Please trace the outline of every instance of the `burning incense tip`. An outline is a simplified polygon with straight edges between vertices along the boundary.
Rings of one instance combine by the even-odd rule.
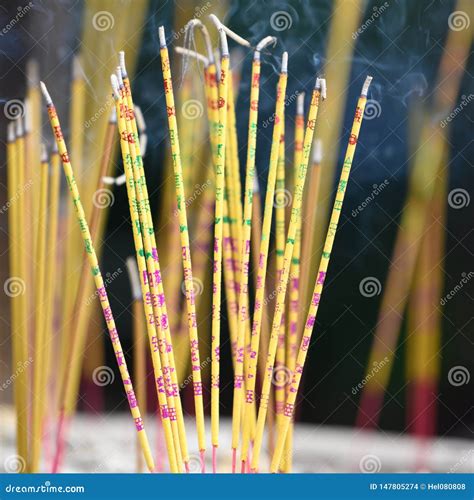
[[[128,272],[131,287],[132,297],[134,301],[142,299],[142,295],[141,291],[140,280],[136,261],[134,257],[131,256],[126,259],[126,264]]]
[[[24,130],[22,117],[21,116],[17,118],[15,122],[16,126],[16,137],[22,137],[24,134]]]
[[[15,141],[15,123],[11,122],[10,122],[7,127],[7,140],[8,142],[12,142]]]
[[[288,52],[284,51],[282,55],[281,72],[282,73],[287,73],[288,71]]]
[[[297,101],[297,114],[300,115],[304,115],[304,102],[305,94],[306,93],[302,92],[298,94]]]
[[[109,123],[117,123],[117,117],[116,108],[114,107],[112,107],[112,110],[109,119]]]
[[[104,184],[121,186],[121,185],[125,184],[126,180],[126,176],[127,175],[123,174],[117,177],[105,176],[102,177],[102,181]]]
[[[160,48],[165,48],[166,46],[166,41],[164,28],[165,27],[161,26],[158,29]]]
[[[31,104],[30,100],[27,96],[24,101],[24,111],[25,109],[24,118],[25,134],[26,134],[30,133],[33,127],[32,120],[32,115]]]
[[[119,88],[121,89],[124,88],[124,84],[123,79],[121,68],[122,67],[118,66],[116,68],[116,73],[119,84]]]
[[[79,56],[75,56],[73,57],[72,76],[74,80],[79,79],[83,76],[83,73]]]
[[[118,100],[119,99],[120,91],[119,81],[116,75],[114,74],[113,73],[110,77],[110,80],[113,91],[113,96],[115,100]]]
[[[373,77],[371,76],[367,76],[362,88],[361,95],[367,97],[369,87],[372,81]]]
[[[39,64],[37,60],[35,59],[31,59],[27,61],[26,68],[26,73],[28,85],[30,87],[36,87],[38,84],[40,80],[39,71]]]
[[[114,185],[115,183],[115,178],[113,177],[107,176],[103,176],[102,178],[102,182],[107,185]]]
[[[115,178],[115,183],[117,186],[121,186],[121,185],[125,184],[126,180],[126,175],[124,174],[121,175]]]
[[[196,51],[182,47],[176,46],[175,50],[178,54],[183,55],[187,57],[195,57],[197,60],[202,62],[206,68],[210,65],[210,60],[205,56]]]
[[[277,42],[277,38],[273,36],[268,36],[264,38],[257,44],[254,54],[254,59],[260,59],[260,52],[265,48],[272,44],[275,46]]]
[[[119,64],[123,78],[126,78],[128,75],[126,70],[125,59],[125,52],[123,51],[119,51]]]
[[[258,176],[256,174],[253,179],[253,193],[259,193],[260,191]]]
[[[327,92],[326,79],[322,78],[320,80],[321,96],[323,100],[325,100],[327,95]]]
[[[53,104],[53,102],[45,84],[43,83],[45,82],[40,81],[40,85],[42,93],[46,102],[46,103],[48,106]]]
[[[48,155],[46,145],[43,143],[41,143],[41,163],[46,163],[48,160]]]
[[[320,164],[322,160],[322,143],[321,139],[316,139],[314,142],[312,157],[312,160],[313,164]]]

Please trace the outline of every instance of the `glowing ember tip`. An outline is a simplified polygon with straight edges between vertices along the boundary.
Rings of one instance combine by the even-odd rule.
[[[297,101],[297,114],[300,115],[304,115],[304,104],[305,94],[306,93],[302,92],[298,94]]]
[[[122,75],[124,78],[127,77],[127,74],[125,62],[125,52],[123,51],[119,51],[119,63],[121,70]]]
[[[120,94],[120,90],[119,83],[117,76],[114,74],[113,73],[110,77],[111,84],[112,86],[114,99],[118,99]]]
[[[166,41],[164,27],[162,26],[161,26],[158,28],[159,38],[160,47],[162,48],[166,47]]]
[[[40,87],[45,100],[47,105],[51,105],[52,104],[52,100],[50,95],[44,82],[40,81]]]
[[[288,52],[284,51],[282,55],[281,72],[283,73],[287,73],[288,71]]]
[[[41,161],[42,163],[46,163],[48,161],[48,157],[46,145],[43,142],[41,145]]]
[[[361,95],[366,96],[367,96],[369,87],[372,81],[373,77],[371,76],[367,76],[363,86],[362,88]]]

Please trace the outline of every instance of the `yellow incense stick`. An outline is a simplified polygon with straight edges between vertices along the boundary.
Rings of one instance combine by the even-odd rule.
[[[325,81],[317,78],[311,101],[305,135],[302,159],[297,175],[297,184],[294,191],[291,214],[285,247],[283,271],[278,279],[277,295],[268,351],[267,359],[261,393],[256,432],[251,467],[254,471],[258,469],[260,454],[267,411],[275,358],[282,318],[284,312],[289,270],[294,247],[297,224],[298,220],[301,216],[301,209],[305,179],[319,106],[320,97],[325,97]]]
[[[24,290],[18,296],[18,304],[19,358],[21,363],[26,363],[29,358],[29,322],[30,306],[29,295],[24,289],[29,281],[27,278],[28,266],[28,250],[22,242],[27,241],[27,231],[26,216],[23,205],[23,199],[20,197],[16,215],[16,222],[19,227],[17,245],[18,258],[17,275],[20,287]],[[19,437],[21,450],[19,454],[25,461],[26,465],[25,472],[30,472],[30,463],[27,456],[29,430],[27,422],[29,409],[30,389],[29,370],[25,369],[21,376],[14,382],[21,387],[20,412],[17,418],[21,419],[21,424],[22,432]],[[16,190],[23,191],[25,184],[25,145],[24,136],[23,119],[21,116],[16,119],[16,151],[15,155],[16,161]]]
[[[47,218],[49,164],[45,146],[43,146],[40,169],[40,199],[38,216],[39,220],[37,235],[38,241],[35,246],[37,251],[36,260],[35,297],[35,326],[34,349],[33,381],[32,423],[30,467],[31,472],[38,472],[41,454],[43,413],[45,408],[46,390],[44,376],[46,347],[45,343],[46,335],[46,310],[45,304],[46,288],[46,256],[47,234]]]
[[[22,294],[26,293],[25,284],[20,275],[21,267],[19,256],[21,237],[21,233],[18,221],[18,213],[22,208],[18,200],[18,194],[22,188],[18,182],[18,146],[15,131],[15,123],[8,124],[7,137],[7,168],[8,195],[10,200],[14,200],[8,211],[9,243],[9,270],[10,278],[6,281],[8,294],[11,298],[11,315],[12,351],[12,366],[23,366],[28,360],[28,352],[24,358],[22,335],[21,314],[23,313],[20,298]],[[28,434],[27,395],[28,379],[26,370],[21,370],[14,383],[14,398],[16,414],[16,439],[17,453],[19,457],[19,472],[27,472],[27,438]]]
[[[281,276],[283,269],[286,231],[285,220],[285,213],[288,206],[289,192],[285,190],[285,137],[284,108],[282,112],[283,123],[281,129],[278,158],[274,197],[275,213],[275,259],[277,280]],[[277,347],[273,380],[274,388],[276,423],[276,429],[278,430],[285,399],[285,377],[286,372],[285,365],[286,339],[288,332],[286,326],[285,314],[283,314]],[[265,262],[266,267],[269,264]],[[266,274],[264,281],[266,281]]]
[[[133,137],[135,141],[129,141],[129,150],[135,185],[135,192],[140,222],[142,229],[142,235],[150,293],[149,300],[151,300],[154,318],[157,323],[157,333],[158,349],[161,360],[167,394],[168,408],[173,436],[178,471],[182,470],[180,464],[189,462],[184,424],[181,409],[177,382],[172,380],[176,373],[169,326],[169,322],[165,298],[163,289],[157,248],[154,242],[154,231],[149,204],[148,193],[145,194],[144,186],[146,183],[140,151],[137,151],[138,137],[134,123],[132,108],[129,104],[127,96],[131,94],[129,86],[122,88],[125,109],[124,113],[128,137]],[[156,346],[151,343],[152,349],[156,350]],[[183,460],[183,452],[187,456]],[[178,423],[183,424],[180,428]],[[180,417],[178,418],[178,407]]]
[[[312,163],[309,181],[307,186],[303,216],[302,244],[301,257],[301,266],[305,269],[310,266],[313,254],[313,236],[316,216],[320,192],[319,188],[321,175],[322,145],[321,140],[317,139],[314,142],[312,154]],[[300,287],[300,312],[297,330],[299,337],[304,327],[306,304],[305,298],[310,294],[310,273],[302,273]]]
[[[301,267],[300,262],[302,232],[301,228],[306,215],[304,210],[296,231],[296,237],[294,250],[290,268],[290,285],[288,315],[288,329],[285,341],[285,360],[283,369],[278,370],[278,366],[276,365],[274,380],[277,388],[281,387],[285,393],[285,400],[287,387],[289,380],[288,374],[292,372],[296,361],[298,332],[297,328],[299,315],[300,279],[301,281],[300,272]],[[300,163],[303,149],[304,131],[304,93],[299,93],[297,100],[297,106],[295,122],[294,154],[293,167],[295,177]],[[286,452],[284,455],[281,466],[281,471],[287,473],[291,471],[292,437],[292,427],[291,425],[286,444]],[[284,402],[280,409],[280,416],[283,412]],[[296,186],[296,178],[292,184]],[[277,351],[277,362],[278,364],[278,349]]]
[[[39,184],[39,169],[41,153],[41,130],[42,126],[41,113],[42,108],[41,103],[41,92],[39,86],[39,66],[38,61],[34,59],[29,59],[26,64],[27,88],[27,97],[25,101],[25,130],[27,170],[26,177],[32,181],[33,188],[28,201],[31,211],[31,218],[33,222],[30,238],[33,255],[36,255],[36,249],[38,220],[36,216],[39,208],[39,195],[40,191]],[[33,300],[33,292],[34,286],[31,286],[30,300]]]
[[[171,423],[174,430],[178,465],[183,461],[186,469],[189,470],[189,456],[181,400],[179,396],[178,382],[166,302],[164,292],[151,212],[149,208],[149,200],[143,163],[140,153],[140,145],[138,140],[137,127],[135,119],[131,89],[125,66],[125,57],[123,52],[120,52],[120,72],[126,76],[123,80],[127,105],[131,113],[126,114],[131,118],[127,123],[127,131],[136,138],[135,142],[131,142],[129,147],[131,154],[137,197],[142,207],[142,211],[145,217],[143,222],[144,226],[143,237],[147,259],[148,271],[160,278],[155,281],[150,280],[150,287],[157,300],[157,304],[153,303],[153,309],[155,313],[155,317],[160,318],[158,333],[158,338],[163,330],[162,344],[167,347],[159,351],[163,359],[164,373],[170,377],[172,390],[170,404]]]
[[[121,147],[125,170],[127,190],[139,273],[142,278],[141,282],[144,308],[147,319],[147,330],[149,339],[158,398],[171,472],[179,472],[181,468],[181,452],[179,436],[176,419],[175,398],[167,353],[168,347],[162,326],[166,326],[168,320],[162,322],[162,309],[160,305],[164,297],[159,295],[157,282],[162,280],[153,263],[157,253],[152,250],[148,217],[149,206],[144,201],[143,185],[144,180],[134,166],[137,162],[135,145],[138,136],[132,132],[132,124],[128,128],[126,121],[130,122],[132,114],[128,105],[125,89],[120,90],[117,77],[112,74],[112,84],[116,101],[119,132],[121,139]]]
[[[264,286],[266,275],[272,216],[274,203],[275,186],[280,152],[281,136],[284,129],[284,109],[286,94],[288,63],[288,55],[285,51],[282,56],[281,70],[277,87],[277,95],[275,109],[275,116],[266,193],[264,215],[262,229],[257,280],[257,284],[251,342],[249,354],[249,367],[246,376],[246,383],[245,414],[250,411],[250,406],[255,402],[255,387],[261,327]],[[250,441],[250,422],[247,417],[244,424],[241,459],[243,463],[247,462],[247,458]]]
[[[243,228],[240,254],[241,258],[239,292],[239,317],[237,342],[235,351],[234,392],[232,420],[232,471],[235,472],[236,452],[239,443],[244,385],[244,346],[246,326],[248,319],[248,311],[246,307],[248,303],[248,283],[251,231],[252,203],[254,182],[258,111],[260,84],[260,66],[261,50],[277,40],[273,37],[265,37],[257,46],[254,53],[252,68],[248,136],[243,222]]]
[[[207,271],[207,255],[205,262],[203,252],[199,248],[201,244],[205,249],[208,245],[208,236],[210,232],[207,222],[209,204],[207,198],[211,189],[211,178],[215,175],[208,171],[208,166],[202,171],[201,165],[194,164],[201,158],[193,153],[189,159],[189,169],[194,175],[188,175],[188,183],[194,179],[195,185],[199,190],[205,187],[205,202],[199,207],[194,221],[196,229],[197,239],[191,247],[191,253],[193,265],[193,273],[198,293],[196,298],[198,318],[205,318],[207,313],[208,294],[203,294]],[[218,111],[218,91],[216,79],[216,69],[212,47],[209,40],[208,52],[210,59],[198,52],[180,47],[175,48],[176,52],[184,56],[183,64],[185,68],[189,56],[204,64],[204,89],[207,105],[207,116],[209,127],[211,150],[211,155],[215,155],[215,136]],[[179,319],[175,336],[175,346],[178,376],[178,380],[181,384],[188,374],[190,357],[186,331],[187,317],[181,313],[182,300],[179,301]],[[169,288],[172,289],[171,284],[178,287],[180,300],[182,296],[182,271],[180,255],[175,250],[180,243],[179,225],[175,222],[172,234],[167,236],[169,252],[174,254],[173,263],[173,267],[167,266],[167,275],[172,274],[169,279]],[[199,20],[192,20],[185,27],[185,39],[188,31],[198,27],[202,29],[206,40],[209,36],[207,30]],[[173,204],[173,214],[177,215],[176,201],[168,201],[168,205]],[[204,163],[208,164],[207,147],[202,148],[205,156]],[[186,105],[181,91],[181,104]],[[211,168],[215,164],[214,156],[212,156]],[[187,106],[194,105],[193,101],[188,101]],[[206,330],[206,324],[201,322],[202,328]],[[197,255],[197,263],[193,255]],[[183,142],[188,140],[185,135]],[[201,114],[197,104],[198,114]],[[182,114],[186,108],[182,107]]]
[[[134,378],[136,381],[136,394],[138,403],[141,407],[144,414],[147,410],[146,383],[146,341],[145,343],[146,327],[145,318],[143,308],[139,273],[136,261],[133,257],[128,257],[126,261],[130,284],[132,299],[133,342],[134,362]],[[136,461],[136,472],[143,472],[143,458],[141,452],[139,440],[137,440]]]
[[[190,339],[190,345],[196,418],[196,422],[198,437],[198,444],[201,456],[202,467],[204,471],[204,455],[206,447],[205,438],[205,429],[203,399],[203,393],[197,324],[191,259],[184,190],[183,184],[179,140],[176,119],[176,115],[168,50],[166,44],[164,28],[160,26],[159,33],[161,58],[168,118],[168,123],[175,179],[178,214],[180,226],[181,244],[188,319],[188,324]]]
[[[46,302],[45,325],[45,341],[44,339],[45,350],[43,376],[46,392],[52,396],[45,400],[50,404],[55,404],[55,400],[52,392],[54,380],[51,379],[52,368],[51,363],[53,356],[54,343],[56,303],[56,299],[59,288],[56,284],[56,280],[58,265],[58,250],[57,246],[58,236],[60,193],[60,183],[61,179],[60,160],[56,145],[54,142],[51,157],[51,171],[49,184],[48,233],[47,239],[48,243],[46,261]],[[44,420],[44,425],[51,425],[53,420],[49,418]]]
[[[140,441],[145,460],[150,471],[154,471],[154,464],[150,448],[139,409],[126,363],[105,287],[100,270],[96,254],[93,246],[89,229],[85,216],[77,186],[59,121],[54,105],[44,83],[40,83],[47,106],[51,127],[55,138],[70,192],[80,227],[94,280],[113,347],[131,412]]]
[[[216,134],[215,171],[215,191],[216,195],[215,210],[214,235],[213,270],[212,320],[211,343],[211,440],[213,448],[213,468],[215,472],[216,452],[219,442],[219,411],[220,389],[219,381],[220,373],[220,343],[221,309],[222,266],[223,244],[224,191],[225,187],[225,167],[227,124],[227,113],[229,58],[226,33],[218,23],[217,27],[219,31],[221,47],[221,65],[219,82],[218,117],[218,122]]]
[[[293,416],[295,402],[307,354],[309,347],[328,267],[347,186],[365,109],[368,91],[372,78],[368,76],[363,85],[360,97],[358,101],[344,161],[337,189],[335,200],[316,281],[314,287],[313,296],[308,313],[303,336],[297,358],[295,369],[293,373],[284,412],[284,419],[281,426],[270,468],[271,472],[277,472],[281,462],[288,428]]]
[[[168,313],[161,276],[161,272],[151,212],[149,206],[148,192],[142,158],[140,152],[140,143],[136,138],[135,143],[130,143],[130,150],[132,154],[132,162],[138,199],[142,201],[143,211],[146,218],[144,222],[145,226],[143,234],[146,252],[148,244],[151,251],[151,260],[149,254],[147,265],[154,275],[160,276],[155,286],[154,281],[150,279],[150,286],[158,301],[156,308],[154,304],[155,316],[160,315],[160,326],[163,331],[166,348],[162,350],[164,366],[168,366],[173,390],[173,397],[172,404],[176,411],[171,420],[174,429],[176,424],[179,437],[179,449],[177,453],[178,463],[181,455],[187,471],[189,466],[189,455],[181,400],[179,396],[178,381],[174,356]],[[125,53],[120,51],[120,71],[124,76],[123,81],[127,106],[131,112],[126,115],[131,117],[127,125],[128,130],[137,138],[137,125],[135,119],[134,108],[130,83],[125,66]]]

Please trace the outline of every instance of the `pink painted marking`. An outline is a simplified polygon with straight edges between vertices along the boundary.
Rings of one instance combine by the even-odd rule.
[[[216,473],[217,471],[217,445],[213,445],[212,452],[212,467],[213,473]]]

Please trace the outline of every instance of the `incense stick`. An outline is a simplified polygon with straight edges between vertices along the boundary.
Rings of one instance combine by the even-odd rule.
[[[283,270],[278,280],[276,301],[271,334],[270,338],[264,378],[261,393],[257,424],[257,430],[254,445],[251,469],[256,472],[258,467],[265,423],[274,365],[279,334],[284,310],[289,271],[294,245],[298,218],[301,217],[302,198],[306,173],[319,105],[320,97],[323,97],[323,84],[321,79],[317,78],[312,97],[305,135],[302,160],[298,170],[296,187],[294,192],[291,215],[285,248]]]
[[[215,210],[214,237],[213,270],[213,293],[212,310],[211,353],[211,438],[213,449],[213,464],[216,464],[216,453],[219,443],[219,411],[220,389],[219,379],[220,375],[220,340],[221,318],[221,302],[223,238],[224,195],[225,183],[225,169],[227,122],[228,79],[229,65],[229,55],[226,34],[219,22],[217,26],[219,33],[221,49],[221,64],[219,84],[218,117],[218,123],[216,137],[215,191],[216,195]]]
[[[136,261],[133,257],[127,257],[126,262],[130,284],[132,299],[133,345],[134,357],[134,368],[133,372],[136,383],[136,394],[138,403],[141,407],[145,415],[147,411],[146,384],[146,350],[145,335],[146,329],[145,318],[143,308],[143,301],[141,293],[140,278]],[[137,438],[136,461],[136,472],[143,472],[143,458],[141,453],[140,444]]]
[[[363,85],[360,97],[358,101],[342,170],[324,247],[316,281],[314,286],[313,297],[308,313],[303,336],[297,358],[295,369],[292,374],[291,384],[289,388],[284,414],[270,468],[270,472],[277,472],[281,461],[287,433],[290,422],[293,415],[296,397],[313,331],[332,250],[346,190],[362,122],[367,98],[368,89],[373,78],[368,76]]]
[[[46,313],[47,309],[44,304],[46,293],[46,256],[47,234],[47,215],[49,164],[45,146],[43,144],[40,168],[40,197],[38,217],[39,221],[37,236],[38,240],[35,246],[37,251],[36,258],[35,295],[35,330],[34,347],[33,384],[32,418],[30,468],[31,472],[38,472],[41,454],[43,414],[45,408],[46,390],[46,382],[44,378],[46,345]]]
[[[24,353],[25,344],[22,337],[23,333],[21,321],[24,312],[20,297],[25,293],[25,285],[21,275],[20,251],[21,233],[18,221],[19,211],[23,208],[17,199],[10,207],[8,213],[9,241],[9,273],[8,288],[10,297],[11,313],[12,349],[12,362],[15,367],[28,361],[28,352]],[[28,448],[27,444],[28,428],[27,400],[28,376],[27,370],[22,370],[15,381],[14,388],[14,400],[16,412],[16,419],[17,453],[20,458],[21,472],[26,472],[28,468]],[[7,170],[8,193],[9,199],[15,200],[17,191],[22,188],[18,181],[19,174],[18,163],[18,143],[15,131],[15,123],[11,122],[8,126],[7,133]]]
[[[239,323],[236,350],[236,360],[234,374],[234,393],[232,417],[232,471],[235,472],[236,454],[241,428],[241,418],[244,383],[244,353],[245,327],[248,320],[248,311],[246,307],[248,300],[248,279],[252,216],[253,181],[255,173],[255,161],[259,96],[260,86],[260,52],[268,45],[277,41],[274,37],[266,37],[258,44],[254,53],[252,69],[248,135],[247,156],[242,237],[241,246],[240,282],[239,287]]]
[[[272,216],[273,211],[275,187],[280,150],[282,131],[284,127],[284,103],[285,105],[288,65],[288,55],[285,51],[282,56],[281,69],[277,89],[277,95],[275,109],[275,115],[266,194],[260,247],[255,304],[253,319],[251,343],[249,357],[249,368],[246,377],[246,399],[245,412],[248,412],[255,399],[255,387],[261,327],[264,286],[266,275]],[[241,462],[247,462],[250,439],[250,430],[248,419],[244,424],[244,431],[242,445]]]
[[[164,28],[160,26],[159,30],[160,50],[168,118],[168,124],[173,160],[173,165],[175,173],[176,191],[178,213],[180,229],[186,299],[190,340],[190,346],[193,375],[193,382],[198,442],[201,459],[201,468],[204,473],[205,467],[204,457],[206,448],[205,439],[205,429],[203,399],[203,393],[197,324],[196,312],[189,238],[182,173],[180,151],[175,108],[168,50],[166,44]]]
[[[93,246],[89,229],[74,176],[68,153],[55,107],[44,83],[41,81],[41,87],[46,103],[51,126],[55,138],[70,192],[83,238],[87,254],[97,291],[99,295],[104,317],[114,350],[130,409],[140,441],[145,460],[150,471],[154,471],[154,464],[144,426],[124,357],[119,337],[98,263],[97,257]]]

